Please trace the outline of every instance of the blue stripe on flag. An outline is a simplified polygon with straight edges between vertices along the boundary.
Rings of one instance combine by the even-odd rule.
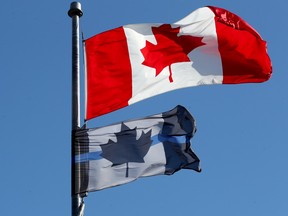
[[[159,135],[152,137],[151,140],[152,138],[153,142],[155,138],[153,137],[156,137],[158,144],[160,140],[160,142],[168,141],[174,143],[183,144],[181,143],[186,143],[186,138],[185,134],[184,136],[167,136],[159,134]],[[154,142],[151,144],[153,145]],[[156,142],[155,144],[157,144]]]
[[[78,155],[75,156],[75,163],[79,163],[88,161],[93,160],[98,160],[103,158],[99,155],[103,152],[101,151],[97,151],[99,152],[90,152]]]
[[[158,134],[152,137],[151,138],[152,141],[151,146],[158,144],[162,142],[167,141],[174,143],[181,144],[186,143],[186,136],[166,136]],[[75,156],[75,163],[87,162],[88,161],[95,160],[99,160],[103,158],[100,154],[102,153],[102,151],[98,151],[96,152],[90,152],[78,155]]]

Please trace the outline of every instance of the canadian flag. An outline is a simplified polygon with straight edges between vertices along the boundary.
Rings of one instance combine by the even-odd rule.
[[[85,40],[86,72],[86,120],[114,111],[139,101],[159,94],[178,89],[195,86],[213,84],[231,84],[264,82],[269,79],[272,73],[272,65],[267,52],[266,43],[252,27],[238,16],[224,9],[208,6],[196,10],[181,20],[172,24],[139,24],[127,25],[101,33]]]

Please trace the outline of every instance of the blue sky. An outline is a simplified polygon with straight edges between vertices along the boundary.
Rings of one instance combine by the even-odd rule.
[[[140,179],[132,183],[98,192],[90,193],[85,200],[86,205],[85,216],[98,215],[112,216],[117,215],[135,216],[158,215],[195,215],[199,216],[216,215],[228,216],[259,215],[263,216],[278,215],[288,215],[288,175],[287,171],[288,157],[288,129],[287,66],[287,44],[285,40],[287,34],[286,1],[251,1],[199,0],[143,1],[123,0],[121,1],[81,1],[84,14],[81,20],[81,30],[86,38],[103,31],[123,25],[135,23],[172,23],[182,18],[197,8],[208,5],[222,7],[237,14],[253,26],[268,43],[268,51],[273,64],[273,75],[268,82],[257,84],[203,86],[179,90],[154,97],[96,119],[90,122],[91,126],[100,126],[132,118],[137,118],[169,110],[180,104],[186,107],[196,119],[198,131],[192,141],[192,147],[201,160],[202,173],[197,173],[186,169],[171,176],[159,176]],[[70,184],[70,165],[71,99],[71,20],[67,14],[71,1],[59,1],[53,0],[46,2],[33,0],[27,1],[10,0],[2,2],[0,46],[0,63],[1,69],[0,90],[1,104],[0,108],[1,134],[0,168],[1,215],[30,215],[34,216],[71,215]],[[82,101],[82,120],[84,107]]]

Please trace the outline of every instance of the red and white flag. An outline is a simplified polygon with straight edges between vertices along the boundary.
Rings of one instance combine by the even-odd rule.
[[[166,92],[182,88],[210,84],[231,84],[264,82],[270,78],[272,71],[272,65],[267,52],[266,43],[252,27],[238,16],[224,9],[209,6],[198,9],[183,19],[172,24],[139,24],[127,25],[101,33],[90,38],[85,41],[86,59],[86,120],[111,112],[147,98]]]

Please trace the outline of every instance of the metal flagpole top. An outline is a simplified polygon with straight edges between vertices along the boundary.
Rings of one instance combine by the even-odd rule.
[[[68,14],[71,18],[72,17],[75,15],[79,16],[80,18],[83,14],[83,13],[81,9],[81,5],[80,2],[72,2],[70,6],[70,11],[69,9]]]

